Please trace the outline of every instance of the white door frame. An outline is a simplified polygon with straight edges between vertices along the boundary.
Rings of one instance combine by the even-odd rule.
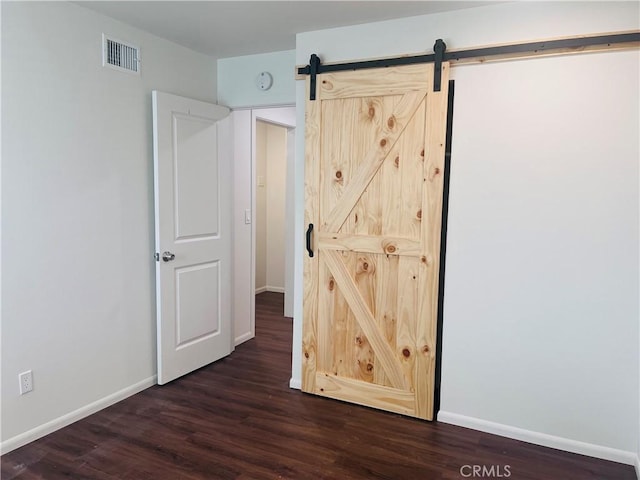
[[[232,113],[235,119],[234,127],[235,173],[234,211],[236,216],[234,232],[241,237],[234,239],[235,254],[234,283],[238,291],[234,291],[234,305],[238,307],[234,310],[235,346],[255,337],[255,280],[256,258],[256,233],[255,222],[257,181],[256,174],[256,122],[260,120],[287,128],[287,155],[285,223],[286,227],[285,237],[287,256],[285,260],[285,315],[292,317],[294,300],[294,258],[290,255],[294,247],[294,227],[295,149],[290,147],[294,145],[296,121],[296,105],[282,105],[282,106],[235,109]],[[249,263],[243,254],[248,247],[250,242],[250,258]],[[250,223],[250,241],[247,238],[246,223]],[[250,219],[245,223],[245,210],[250,210]],[[248,313],[246,307],[246,294],[250,293]],[[241,280],[248,277],[249,285],[245,285]],[[240,332],[236,325],[240,325]]]
[[[293,207],[294,185],[293,181],[295,152],[290,147],[295,136],[296,118],[295,106],[288,107],[264,108],[252,109],[251,128],[252,146],[251,150],[252,200],[252,212],[256,212],[257,175],[256,146],[256,132],[258,120],[287,128],[287,155],[286,178],[285,209],[285,252],[293,252],[293,232],[294,212]],[[293,259],[288,254],[285,258],[285,316],[293,317]],[[251,284],[255,289],[256,253],[256,225],[254,220],[252,224],[252,239]],[[252,296],[251,313],[252,330],[255,334],[255,296]]]

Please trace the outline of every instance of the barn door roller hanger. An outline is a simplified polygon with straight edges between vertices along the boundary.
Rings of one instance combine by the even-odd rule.
[[[640,47],[640,31],[584,36],[532,42],[469,49],[454,51],[446,51],[446,46],[442,38],[435,41],[433,54],[382,59],[357,62],[323,65],[319,56],[315,54],[311,55],[309,65],[298,68],[298,75],[310,75],[310,100],[316,100],[316,75],[323,73],[364,69],[378,68],[425,63],[434,63],[434,91],[441,91],[441,63],[447,61],[454,63],[478,63],[492,60],[511,59],[548,55],[588,52],[603,50],[615,50],[636,48]]]

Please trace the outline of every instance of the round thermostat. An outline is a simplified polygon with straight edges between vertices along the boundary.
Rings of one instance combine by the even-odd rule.
[[[256,80],[257,87],[261,90],[267,90],[272,87],[273,80],[272,75],[268,72],[261,72],[258,76]]]

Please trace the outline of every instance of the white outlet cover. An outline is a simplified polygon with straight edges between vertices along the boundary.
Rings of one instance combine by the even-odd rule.
[[[273,83],[273,79],[272,75],[268,72],[265,71],[260,73],[256,79],[256,84],[258,88],[259,89],[264,91],[270,89]]]
[[[20,395],[22,395],[32,391],[33,389],[33,382],[32,371],[30,370],[19,374],[19,379]]]

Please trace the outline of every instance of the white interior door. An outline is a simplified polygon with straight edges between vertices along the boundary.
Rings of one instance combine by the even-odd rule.
[[[232,331],[230,310],[231,260],[231,156],[225,150],[230,134],[229,108],[160,92],[153,91],[153,106],[155,207],[158,383],[163,384],[228,355],[232,349]]]

